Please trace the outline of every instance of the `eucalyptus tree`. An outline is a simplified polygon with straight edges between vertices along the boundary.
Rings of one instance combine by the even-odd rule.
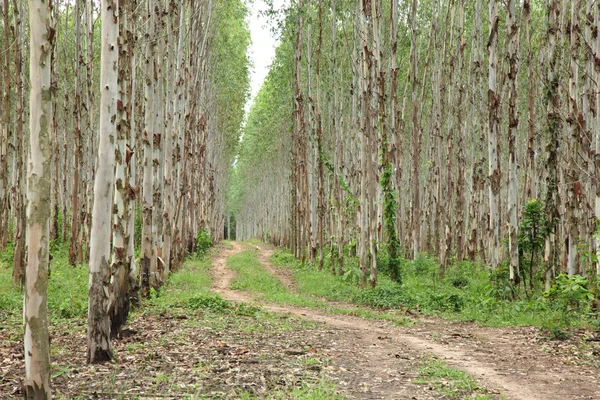
[[[519,39],[519,29],[516,19],[516,0],[509,0],[507,10],[507,23],[506,21],[508,42],[507,57],[509,70],[508,75],[509,86],[508,133],[509,160],[508,167],[508,202],[507,209],[508,213],[509,237],[510,273],[510,280],[516,283],[519,283],[519,261],[518,238],[517,204],[518,184],[516,149],[516,136],[519,124],[517,104],[518,98],[518,77],[519,67],[518,63]]]
[[[16,116],[15,120],[16,124],[15,145],[15,169],[13,173],[15,177],[15,196],[14,200],[15,216],[16,221],[15,226],[15,248],[13,260],[13,282],[17,285],[22,285],[25,275],[26,233],[26,185],[20,185],[26,173],[25,168],[26,151],[25,150],[27,143],[24,132],[25,120],[25,90],[24,86],[25,78],[23,50],[25,46],[25,37],[23,33],[22,20],[24,5],[24,1],[15,1],[13,8],[14,19],[15,69],[15,106]]]
[[[111,257],[111,234],[114,186],[115,182],[115,143],[117,139],[117,120],[119,95],[118,78],[119,50],[119,14],[118,3],[112,0],[103,0],[101,4],[102,32],[101,48],[100,107],[100,125],[97,169],[94,187],[94,196],[90,247],[91,245],[88,314],[88,329],[87,336],[88,344],[87,357],[88,363],[100,363],[112,359],[112,348],[110,340],[110,324],[109,309],[110,305],[109,290],[111,271],[110,261]],[[124,238],[115,252],[125,252]],[[123,185],[123,174],[119,173],[118,180],[122,181],[117,185]],[[122,225],[127,225],[124,219]],[[124,207],[120,203],[117,207]],[[122,139],[119,145],[123,145]]]
[[[25,378],[24,389],[26,398],[47,399],[52,398],[50,384],[50,361],[47,298],[49,263],[50,254],[49,249],[50,226],[51,164],[50,121],[52,113],[50,63],[50,49],[55,38],[51,24],[50,5],[43,0],[29,0],[30,51],[30,146],[28,159],[27,190],[28,197],[27,212],[27,267],[25,276],[24,321]]]
[[[144,130],[142,139],[143,147],[143,171],[142,196],[143,212],[140,278],[142,295],[148,296],[150,291],[152,273],[156,270],[156,250],[153,235],[154,207],[152,194],[153,184],[155,178],[152,167],[154,150],[155,110],[154,104],[156,100],[155,65],[155,30],[157,22],[154,10],[154,0],[146,0],[145,9],[145,26],[147,30],[145,39],[144,103],[145,107],[144,122]]]
[[[490,211],[489,212],[489,235],[490,263],[492,268],[497,268],[499,264],[500,239],[499,218],[499,199],[501,180],[501,175],[498,160],[498,136],[500,117],[499,113],[500,109],[500,95],[498,91],[498,34],[500,17],[498,13],[498,6],[499,2],[496,0],[490,0],[489,5],[489,31],[488,50],[489,56],[488,79],[488,132],[489,198]]]

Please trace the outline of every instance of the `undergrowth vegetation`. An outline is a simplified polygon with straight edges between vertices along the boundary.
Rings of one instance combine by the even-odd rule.
[[[357,257],[346,257],[344,275],[335,275],[318,269],[309,263],[302,265],[287,250],[277,250],[272,257],[273,264],[280,267],[292,267],[298,292],[332,301],[341,301],[381,309],[401,309],[412,313],[435,314],[451,319],[476,322],[488,326],[534,326],[545,329],[556,339],[567,337],[570,328],[600,328],[596,312],[593,307],[596,282],[578,275],[570,278],[561,274],[549,291],[543,291],[542,278],[534,279],[533,289],[525,295],[516,293],[509,280],[507,267],[491,272],[483,264],[468,262],[456,262],[446,270],[445,276],[441,279],[438,261],[424,254],[420,254],[415,261],[402,260],[403,284],[399,285],[385,273],[381,274],[376,288],[359,289],[360,272]],[[381,251],[378,260],[378,265],[387,266],[385,251]]]
[[[464,372],[450,367],[443,361],[433,358],[425,361],[419,370],[419,377],[413,381],[414,384],[427,385],[444,395],[444,398],[451,399],[462,399],[467,398],[481,400],[487,400],[491,398],[485,394],[485,389],[481,387],[470,375]]]
[[[52,259],[50,263],[50,273],[48,285],[48,305],[50,318],[78,318],[87,316],[88,290],[88,268],[81,266],[71,267],[68,262],[68,246],[52,246]],[[0,254],[0,320],[11,317],[22,318],[23,294],[21,288],[14,286],[12,278],[12,265],[14,248],[10,244],[5,251]]]

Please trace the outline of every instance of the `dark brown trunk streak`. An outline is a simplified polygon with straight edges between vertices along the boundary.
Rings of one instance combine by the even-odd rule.
[[[76,77],[76,84],[73,111],[74,121],[74,147],[73,180],[71,202],[71,215],[72,215],[69,254],[69,263],[74,266],[81,260],[81,243],[79,242],[81,226],[80,195],[79,190],[80,178],[79,174],[82,167],[81,157],[82,155],[82,136],[81,125],[82,105],[81,82],[81,74],[83,62],[83,58],[81,54],[81,6],[82,0],[76,0],[74,13],[76,41],[75,45],[76,57],[75,61],[76,65],[75,71]]]

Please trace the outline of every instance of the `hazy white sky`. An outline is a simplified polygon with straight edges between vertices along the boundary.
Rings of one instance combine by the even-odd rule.
[[[268,18],[260,15],[260,12],[266,10],[267,6],[264,0],[255,0],[250,7],[250,19],[249,23],[252,37],[252,45],[250,51],[250,56],[254,64],[254,68],[251,77],[251,102],[260,88],[269,70],[269,67],[275,55],[275,49],[278,43],[275,38],[271,36],[271,32]],[[288,4],[289,0],[274,0],[275,9],[279,9]]]

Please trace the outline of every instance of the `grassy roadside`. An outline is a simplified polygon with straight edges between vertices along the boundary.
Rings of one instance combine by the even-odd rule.
[[[464,372],[448,366],[444,361],[435,358],[431,358],[424,361],[419,369],[419,377],[411,382],[418,385],[426,385],[440,393],[447,399],[461,399],[488,400],[492,398],[486,394],[486,389],[481,387],[470,375]]]
[[[409,324],[410,320],[403,316],[403,312],[383,311],[372,309],[332,305],[327,301],[344,301],[346,295],[355,291],[359,293],[359,289],[353,289],[349,286],[337,286],[340,292],[336,292],[336,286],[327,285],[336,283],[327,279],[327,275],[321,273],[303,275],[302,286],[296,294],[286,289],[279,279],[265,270],[257,258],[256,250],[247,246],[248,250],[231,257],[227,262],[227,266],[237,272],[236,277],[231,285],[231,289],[249,291],[254,293],[258,298],[271,303],[295,306],[300,307],[317,308],[332,314],[349,315],[370,319],[387,320],[399,325]],[[332,292],[327,288],[332,287]]]
[[[116,398],[172,397],[185,399],[264,398],[335,399],[340,398],[333,383],[319,370],[311,368],[310,363],[328,364],[325,354],[309,354],[291,357],[285,355],[285,349],[291,346],[302,349],[302,345],[317,327],[314,323],[270,313],[255,306],[231,303],[210,291],[211,282],[210,267],[214,252],[210,251],[203,256],[191,256],[179,270],[172,274],[167,285],[135,308],[132,312],[123,338],[113,341],[115,361],[101,366],[86,366],[85,357],[88,270],[86,266],[68,266],[66,249],[54,249],[49,284],[49,308],[51,341],[52,382],[55,399]],[[22,290],[12,285],[12,255],[9,250],[0,254],[0,361],[0,398],[18,397],[19,385],[24,366],[20,355],[22,347]]]
[[[414,261],[405,260],[402,267],[404,284],[399,285],[389,279],[385,273],[380,274],[377,288],[360,290],[357,285],[357,260],[352,258],[346,259],[346,274],[342,276],[332,274],[328,271],[319,271],[310,264],[300,265],[287,250],[276,250],[271,259],[273,266],[291,269],[298,293],[314,296],[335,302],[339,301],[382,310],[440,316],[446,319],[477,323],[482,326],[500,327],[509,326],[534,326],[549,332],[551,337],[560,338],[567,335],[572,328],[600,329],[597,314],[592,307],[593,285],[577,278],[559,280],[551,292],[542,292],[539,287],[527,296],[512,299],[506,276],[501,270],[491,273],[483,265],[465,262],[457,263],[449,269],[443,279],[439,276],[439,266],[434,259],[422,255]]]

